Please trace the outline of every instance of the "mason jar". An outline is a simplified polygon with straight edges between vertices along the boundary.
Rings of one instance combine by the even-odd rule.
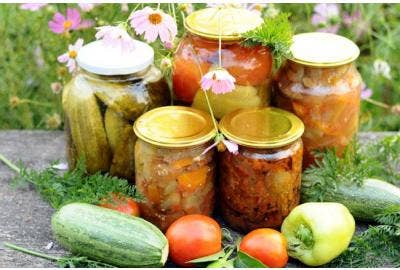
[[[176,99],[182,103],[208,112],[207,102],[204,91],[200,91],[200,82],[203,75],[217,67],[219,62],[219,36],[221,36],[221,56],[222,66],[236,79],[235,88],[232,92],[223,94],[215,94],[210,91],[207,92],[216,117],[220,118],[228,112],[241,108],[263,107],[269,104],[270,97],[272,66],[272,55],[267,47],[261,46],[244,47],[241,43],[243,41],[241,34],[257,27],[263,22],[261,17],[248,10],[239,8],[207,8],[191,13],[185,20],[186,35],[179,44],[173,60],[173,88]]]
[[[301,180],[303,147],[301,136],[304,130],[304,126],[300,119],[293,114],[279,109],[270,107],[268,108],[240,109],[225,115],[220,122],[220,129],[224,136],[238,145],[238,153],[231,153],[227,151],[221,152],[219,156],[219,190],[220,206],[224,220],[233,228],[243,232],[247,232],[259,228],[279,228],[285,218],[295,206],[299,205]]]
[[[214,150],[204,151],[209,147],[216,132],[210,115],[202,111],[188,107],[176,106],[167,106],[149,111],[140,117],[134,124],[134,130],[138,138],[135,150],[136,174],[136,186],[138,190],[144,197],[144,201],[140,205],[142,216],[158,226],[161,230],[165,231],[173,221],[184,215],[193,214],[211,215],[214,207],[215,195],[214,179],[215,175],[215,163]]]
[[[360,96],[362,85],[362,79],[353,62],[359,56],[359,49],[353,42],[341,36],[325,33],[306,33],[294,36],[294,42],[291,49],[293,57],[284,64],[277,75],[275,96],[274,100],[277,106],[296,114],[305,123],[305,131],[303,139],[305,149],[304,156],[304,169],[315,162],[314,154],[316,150],[321,150],[325,148],[335,148],[339,156],[353,138],[358,130],[360,106]]]
[[[133,122],[143,113],[153,108],[169,104],[170,98],[168,87],[160,71],[153,64],[154,51],[150,46],[140,41],[135,41],[135,49],[126,55],[116,48],[105,46],[102,41],[94,41],[82,47],[77,56],[77,61],[80,68],[78,72],[64,88],[62,101],[65,118],[65,127],[67,142],[67,159],[71,170],[75,167],[78,159],[84,158],[87,171],[91,173],[102,172],[108,172],[112,175],[134,181],[134,149],[136,138],[132,128]]]

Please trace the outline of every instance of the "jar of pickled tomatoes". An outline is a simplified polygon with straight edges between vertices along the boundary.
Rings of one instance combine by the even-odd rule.
[[[353,62],[359,55],[359,48],[350,40],[342,36],[326,33],[303,33],[295,36],[291,49],[293,57],[285,63],[277,74],[274,100],[277,106],[296,114],[305,123],[305,132],[303,136],[304,148],[304,169],[315,162],[315,150],[321,150],[325,148],[335,148],[339,156],[358,131],[360,104],[360,95],[362,84],[362,79]]]
[[[155,109],[142,115],[134,124],[134,131],[138,138],[135,148],[136,182],[137,189],[145,198],[144,202],[139,205],[143,217],[158,226],[161,230],[165,231],[171,223],[180,217],[189,214],[195,214],[212,215],[214,204],[215,186],[214,188],[215,169],[214,150],[205,151],[211,144],[216,134],[216,130],[209,114],[193,108],[178,106],[168,106]]]
[[[181,41],[173,58],[173,86],[175,98],[184,104],[203,110],[208,111],[206,96],[200,88],[200,81],[203,75],[219,66],[219,36],[221,40],[221,65],[236,79],[235,88],[232,92],[224,94],[215,94],[209,91],[208,96],[217,118],[221,118],[225,113],[241,108],[263,107],[269,105],[272,67],[272,56],[268,48],[263,46],[245,47],[241,45],[241,34],[259,26],[263,21],[260,16],[248,10],[239,8],[207,8],[192,13],[185,19],[186,35]]]
[[[62,100],[65,119],[67,158],[70,170],[74,168],[80,158],[84,158],[87,172],[93,174],[99,172],[108,173],[112,175],[134,181],[134,150],[136,138],[132,128],[133,123],[142,113],[157,107],[168,105],[171,99],[168,86],[160,70],[153,65],[154,51],[147,43],[134,40],[134,49],[123,54],[120,48],[105,45],[101,39],[87,44],[80,49],[77,58],[79,70],[64,88]]]
[[[276,108],[239,109],[226,115],[220,120],[220,129],[226,138],[238,144],[238,153],[231,153],[227,151],[221,152],[219,156],[219,194],[221,210],[225,220],[231,227],[244,232],[264,227],[279,228],[284,219],[299,202],[302,166],[303,147],[301,136],[304,130],[304,126],[300,119],[293,114]]]

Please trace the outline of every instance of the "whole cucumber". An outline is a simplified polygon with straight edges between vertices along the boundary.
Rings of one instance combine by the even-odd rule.
[[[168,255],[168,242],[165,236],[157,227],[141,218],[131,216],[112,210],[89,204],[81,203],[71,203],[60,208],[52,217],[52,230],[58,242],[73,253],[81,255],[113,265],[121,267],[162,267],[166,262]]]

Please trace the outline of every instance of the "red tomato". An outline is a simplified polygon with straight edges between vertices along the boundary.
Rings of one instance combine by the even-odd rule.
[[[169,242],[169,252],[171,260],[175,263],[181,266],[189,267],[194,265],[186,262],[199,258],[217,253],[221,250],[222,242],[222,238],[221,229],[218,223],[213,219],[204,215],[195,214],[193,215],[187,215],[180,218],[170,225],[166,233],[166,236]]]
[[[263,228],[261,229],[256,229],[244,236],[240,244],[240,250],[257,259],[269,267],[274,267],[281,268],[286,266],[288,260],[287,245],[287,241],[285,237],[279,232],[275,230],[267,228]]]
[[[102,199],[100,204],[98,205],[105,208],[111,209],[130,215],[135,216],[139,216],[140,214],[138,203],[136,202],[131,198],[127,198],[119,195],[113,194],[112,195],[112,200]]]
[[[249,85],[256,86],[262,84],[265,80],[271,76],[272,68],[272,56],[268,49],[264,47],[243,47],[240,45],[234,45],[229,48],[233,54],[226,54],[222,61],[231,75],[235,77],[237,84],[242,85]]]
[[[181,101],[188,103],[192,103],[197,91],[200,89],[200,85],[201,75],[200,68],[204,74],[208,71],[210,65],[204,62],[199,65],[194,61],[188,59],[186,60],[175,56],[174,62],[173,75],[173,87],[176,98]]]

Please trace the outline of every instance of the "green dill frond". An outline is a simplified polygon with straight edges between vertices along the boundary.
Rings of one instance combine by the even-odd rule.
[[[66,204],[74,202],[80,202],[93,204],[97,204],[103,199],[112,199],[111,193],[132,197],[137,201],[143,201],[144,197],[137,191],[135,186],[130,185],[127,180],[122,179],[105,174],[99,172],[93,175],[87,174],[84,159],[79,159],[75,169],[62,174],[57,170],[51,166],[41,171],[31,170],[21,167],[20,174],[12,181],[19,186],[24,183],[33,185],[40,194],[44,200],[48,201],[53,208],[57,209]]]
[[[274,59],[275,65],[280,65],[284,58],[290,57],[290,47],[292,43],[293,32],[292,25],[289,20],[290,13],[281,13],[274,17],[266,17],[261,25],[255,29],[247,32],[243,34],[244,40],[242,43],[245,46],[249,46],[262,45],[268,47],[271,51],[273,55]]]

